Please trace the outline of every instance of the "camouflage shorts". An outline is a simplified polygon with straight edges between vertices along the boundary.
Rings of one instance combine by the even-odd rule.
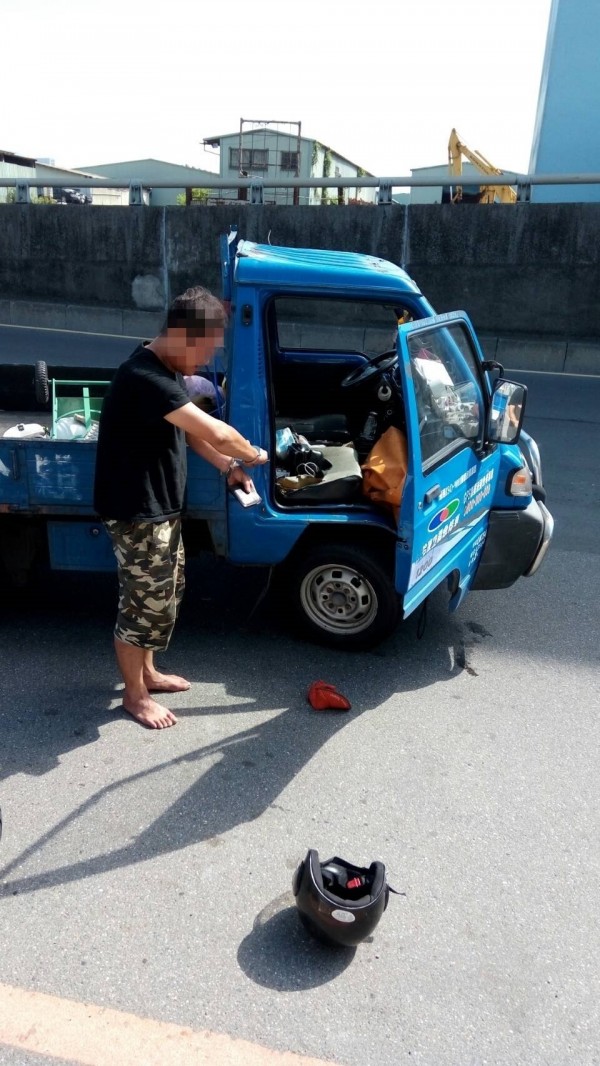
[[[111,538],[118,566],[119,598],[115,635],[121,641],[144,649],[163,650],[168,646],[184,590],[184,550],[181,535],[181,518],[168,521],[148,522],[104,519],[104,524]]]

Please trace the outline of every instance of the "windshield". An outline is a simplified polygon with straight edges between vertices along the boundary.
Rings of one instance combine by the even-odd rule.
[[[384,352],[395,350],[399,318],[408,313],[389,305],[363,300],[352,300],[322,297],[276,297],[274,304],[279,348],[331,351],[359,352],[371,358]]]

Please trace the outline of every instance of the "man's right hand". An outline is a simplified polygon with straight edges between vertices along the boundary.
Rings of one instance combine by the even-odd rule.
[[[248,466],[255,467],[253,466],[263,465],[269,461],[268,452],[264,449],[260,448],[256,445],[257,452],[255,459],[250,462],[243,460],[241,462],[243,466]]]

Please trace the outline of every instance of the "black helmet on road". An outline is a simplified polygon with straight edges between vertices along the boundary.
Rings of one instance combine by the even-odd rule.
[[[388,904],[389,892],[383,863],[375,861],[367,868],[357,867],[337,856],[320,864],[317,850],[310,849],[294,874],[293,889],[300,918],[309,931],[320,940],[331,945],[347,947],[356,946],[373,932]]]

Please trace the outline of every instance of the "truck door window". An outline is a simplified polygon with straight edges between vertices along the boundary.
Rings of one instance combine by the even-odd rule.
[[[274,300],[278,349],[296,350],[358,352],[370,357],[395,347],[398,315],[394,308],[368,301],[304,297],[306,298],[281,297]]]
[[[484,417],[484,404],[478,369],[479,363],[467,331],[459,321],[448,326],[433,328],[409,334],[408,346],[412,367],[419,422],[419,431],[423,465],[429,467],[467,442],[475,444],[481,439]]]
[[[369,359],[379,354],[396,349],[398,312],[393,306],[380,302],[323,296],[282,296],[274,297],[269,307],[267,317],[270,342],[270,361],[274,408],[277,417],[334,413],[345,417],[350,435],[359,434],[374,404],[374,381],[364,388],[349,389],[342,386],[342,382],[351,371],[366,366]]]

